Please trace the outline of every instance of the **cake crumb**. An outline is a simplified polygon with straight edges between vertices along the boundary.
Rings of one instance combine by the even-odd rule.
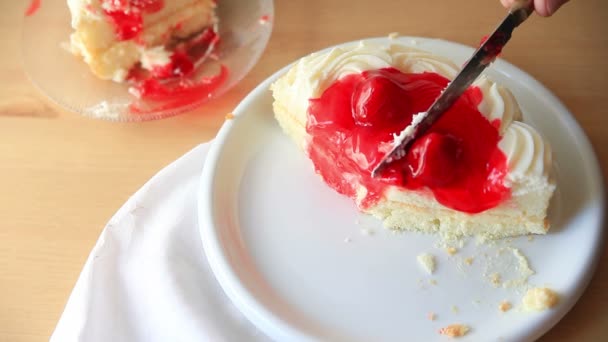
[[[370,236],[374,235],[374,231],[372,229],[366,228],[361,228],[360,231],[362,235],[366,236]]]
[[[507,282],[502,285],[506,288],[509,287],[514,287],[521,286],[527,283],[529,277],[536,273],[531,268],[527,258],[523,255],[519,249],[513,248],[512,252],[518,262],[518,269],[520,277],[519,279],[514,279]]]
[[[428,312],[427,318],[431,321],[435,321],[436,319],[436,314],[432,312],[430,312],[429,314]]]
[[[525,290],[529,277],[535,273],[531,267],[526,257],[519,249],[511,247],[503,247],[496,251],[496,256],[486,256],[484,275],[491,284],[495,287],[501,287],[506,289],[513,288],[521,290]]]
[[[464,260],[465,264],[470,265],[472,265],[473,261],[473,257],[468,257]]]
[[[425,271],[429,274],[433,274],[436,268],[436,265],[435,258],[432,254],[428,253],[423,253],[417,256],[417,260],[418,262]]]
[[[428,282],[432,285],[437,285],[437,281],[434,279],[432,279]]]
[[[494,273],[490,275],[490,281],[493,285],[497,287],[498,286],[501,284],[501,275],[498,273]]]
[[[457,306],[453,305],[451,308],[451,310],[453,313],[457,313],[459,312],[459,308]]]
[[[125,103],[110,103],[107,101],[102,101],[94,105],[86,108],[82,111],[86,114],[98,118],[114,119],[118,119],[120,114],[124,109],[128,108],[129,104]]]
[[[506,301],[502,301],[499,305],[498,307],[501,312],[505,312],[510,310],[512,308],[512,304],[510,302]]]
[[[527,239],[529,242],[535,241],[534,240],[534,236],[533,235],[529,235]]]
[[[525,310],[530,311],[542,311],[551,308],[558,304],[559,299],[557,294],[552,290],[548,288],[530,288],[527,292],[523,298],[522,301]]]
[[[467,334],[468,331],[470,330],[468,326],[460,324],[452,324],[442,328],[439,330],[439,334],[447,336],[453,338],[461,337]]]
[[[443,232],[441,232],[438,240],[434,243],[434,247],[440,249],[444,249],[444,250],[450,247],[460,248],[464,248],[465,241],[461,236],[457,236],[452,234],[451,235],[447,233]]]
[[[392,32],[388,34],[388,38],[390,39],[394,39],[398,37],[399,35],[399,33],[397,32]]]
[[[447,247],[446,250],[447,254],[451,256],[456,254],[458,250],[457,248],[453,247]]]
[[[225,119],[227,120],[231,120],[235,118],[233,117],[235,117],[233,113],[229,113],[225,115]]]

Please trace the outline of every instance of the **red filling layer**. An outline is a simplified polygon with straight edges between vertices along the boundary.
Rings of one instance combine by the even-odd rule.
[[[215,46],[219,41],[219,36],[213,28],[209,27],[202,32],[185,43],[181,43],[175,47],[174,51],[171,55],[170,59],[170,63],[162,66],[156,67],[151,70],[151,77],[158,79],[183,78],[192,74],[195,70],[196,64],[201,62]],[[137,77],[137,75],[131,75],[131,79],[141,80],[142,77]]]
[[[147,101],[146,105],[142,106],[140,102],[134,102],[130,107],[130,112],[134,114],[143,114],[175,110],[209,98],[221,86],[225,83],[229,75],[229,70],[226,66],[222,65],[218,74],[210,77],[203,78],[197,81],[193,81],[185,79],[176,79],[166,83],[161,83],[158,79],[150,78],[142,81],[132,88],[139,98]]]
[[[164,0],[104,0],[104,13],[109,17],[115,28],[116,34],[119,40],[128,40],[137,37],[143,28],[143,14],[155,13],[161,10],[164,6]]]
[[[132,84],[129,90],[140,100],[146,101],[144,106],[141,101],[131,104],[130,111],[135,114],[144,114],[152,112],[175,110],[188,105],[209,98],[218,88],[224,84],[230,74],[227,67],[222,65],[218,73],[213,76],[201,78],[195,77],[196,67],[208,57],[220,40],[219,36],[213,28],[208,28],[188,41],[179,44],[175,47],[168,64],[156,67],[149,71],[137,66],[131,69],[128,79]]]
[[[506,157],[498,147],[500,120],[491,123],[476,109],[484,96],[477,87],[470,87],[461,97],[431,128],[427,133],[415,141],[405,157],[393,163],[377,178],[371,178],[371,171],[386,153],[393,141],[393,134],[397,134],[410,124],[415,113],[425,112],[450,81],[435,73],[407,74],[391,68],[346,75],[324,91],[320,98],[310,100],[306,130],[312,139],[309,145],[309,154],[317,171],[330,186],[342,194],[355,198],[357,182],[369,189],[360,206],[365,208],[375,204],[383,195],[388,186],[394,185],[413,190],[429,189],[437,201],[447,207],[467,213],[477,213],[494,207],[510,196],[510,189],[503,184],[507,171]]]

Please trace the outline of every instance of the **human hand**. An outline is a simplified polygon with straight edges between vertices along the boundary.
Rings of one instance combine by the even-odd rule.
[[[562,5],[570,0],[533,0],[534,10],[541,16],[545,17],[550,16],[556,12]],[[509,8],[516,0],[500,0],[504,7]]]

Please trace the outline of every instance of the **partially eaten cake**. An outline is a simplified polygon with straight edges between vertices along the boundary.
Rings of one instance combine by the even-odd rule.
[[[199,45],[208,45],[213,40],[217,21],[215,14],[215,0],[67,0],[68,6],[71,13],[73,33],[70,38],[71,52],[81,56],[96,76],[102,79],[123,82],[135,71],[142,71],[160,79],[181,76],[191,71],[197,62],[195,55],[201,52],[190,53]]]
[[[519,105],[509,90],[482,76],[461,97],[432,127],[427,133],[417,139],[404,157],[392,163],[377,177],[372,177],[371,172],[393,145],[402,131],[424,112],[458,72],[458,68],[448,59],[396,43],[387,45],[361,41],[359,45],[338,48],[304,57],[271,86],[275,101],[273,105],[276,118],[283,129],[311,159],[317,172],[331,188],[354,199],[360,210],[378,217],[388,228],[436,233],[451,236],[477,235],[492,238],[530,234],[545,234],[549,228],[547,209],[555,188],[550,146],[533,127],[523,122]]]

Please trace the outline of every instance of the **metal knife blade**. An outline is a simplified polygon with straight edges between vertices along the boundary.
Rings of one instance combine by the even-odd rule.
[[[414,140],[424,134],[441,115],[454,104],[454,103],[470,85],[474,82],[484,69],[494,61],[511,37],[513,30],[527,19],[533,11],[532,0],[516,1],[505,18],[495,30],[479,47],[454,79],[428,109],[424,118],[408,130],[409,134],[400,137],[391,150],[383,158],[372,171],[372,177],[376,177],[388,164],[403,157]]]

